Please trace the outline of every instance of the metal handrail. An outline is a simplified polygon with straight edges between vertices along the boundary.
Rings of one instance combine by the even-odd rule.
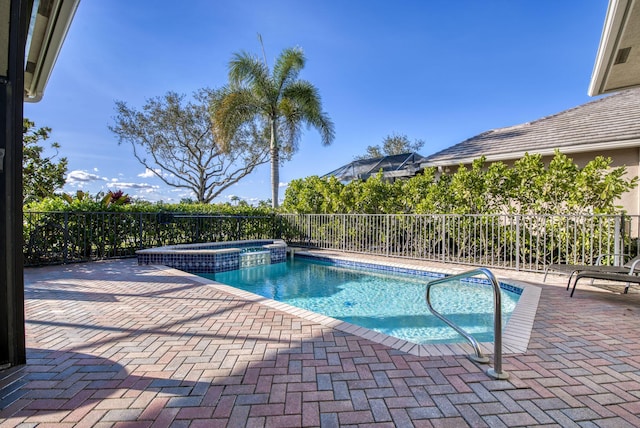
[[[485,275],[492,285],[494,300],[494,368],[487,369],[487,374],[492,377],[498,379],[508,379],[508,373],[502,371],[502,327],[501,304],[500,287],[498,281],[490,270],[486,268],[479,268],[452,276],[448,276],[431,281],[427,284],[426,297],[426,302],[429,309],[433,314],[444,322],[469,341],[474,349],[475,354],[468,357],[479,363],[489,363],[489,358],[482,354],[480,347],[476,339],[465,331],[460,327],[435,310],[431,304],[430,291],[432,286],[434,285],[479,275]]]

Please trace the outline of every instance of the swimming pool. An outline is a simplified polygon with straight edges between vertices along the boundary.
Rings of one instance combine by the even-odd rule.
[[[347,322],[416,344],[463,343],[464,339],[430,313],[425,302],[425,291],[429,276],[401,275],[337,266],[331,263],[299,258],[281,263],[252,267],[231,271],[199,275],[261,296]],[[493,341],[493,291],[485,282],[465,281],[433,287],[432,300],[435,309],[446,315],[481,342]],[[516,306],[520,294],[502,289],[503,325]]]

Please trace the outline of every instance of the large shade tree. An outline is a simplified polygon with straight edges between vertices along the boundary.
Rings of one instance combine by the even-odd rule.
[[[298,77],[305,64],[305,57],[301,48],[287,48],[278,57],[271,71],[266,61],[245,52],[235,53],[229,65],[229,85],[226,89],[226,93],[212,113],[212,118],[221,141],[231,141],[239,130],[248,123],[254,123],[263,129],[270,139],[272,206],[278,208],[279,168],[282,161],[290,159],[297,149],[303,125],[314,127],[320,132],[323,145],[329,145],[334,139],[334,126],[327,113],[323,112],[321,100],[318,90],[313,84]]]
[[[223,95],[220,90],[202,89],[193,94],[193,101],[185,102],[183,96],[170,91],[164,96],[148,99],[141,111],[128,107],[125,102],[117,101],[115,124],[109,127],[118,137],[120,143],[127,142],[131,144],[134,155],[139,162],[167,185],[191,191],[198,202],[209,203],[226,189],[253,171],[256,166],[268,162],[269,156],[269,145],[261,130],[249,123],[242,124],[230,139],[226,140],[224,146],[216,140],[210,117],[211,111],[215,111],[216,99]]]

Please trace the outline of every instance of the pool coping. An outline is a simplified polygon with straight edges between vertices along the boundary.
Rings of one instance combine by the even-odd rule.
[[[468,343],[446,344],[418,344],[394,337],[330,317],[286,304],[193,274],[162,265],[152,265],[170,275],[189,277],[195,281],[240,298],[291,314],[310,321],[370,340],[416,356],[445,356],[470,355],[474,353],[473,347]],[[499,281],[523,289],[519,301],[503,329],[502,346],[502,355],[525,353],[528,346],[541,292],[540,287],[510,278],[498,277]],[[403,269],[448,274],[462,273],[462,269],[445,269],[391,261],[385,262],[349,255],[322,255],[317,252],[297,250],[296,254],[309,255],[315,258],[323,258],[330,262],[335,260],[366,263]],[[494,342],[480,342],[480,347],[483,353],[490,355],[494,353]]]
[[[220,253],[232,251],[237,251],[240,247],[245,247],[251,244],[258,245],[268,248],[278,248],[287,247],[286,242],[281,239],[249,239],[247,240],[230,241],[186,244],[179,244],[156,247],[137,250],[135,254],[167,254],[184,253],[185,251],[197,253]]]
[[[163,265],[195,273],[215,273],[234,270],[247,266],[244,262],[248,260],[250,266],[253,258],[243,254],[243,250],[253,247],[259,247],[270,254],[270,263],[278,263],[286,260],[287,250],[286,242],[280,239],[254,239],[252,240],[211,242],[205,243],[171,245],[137,250],[136,255],[139,265]]]

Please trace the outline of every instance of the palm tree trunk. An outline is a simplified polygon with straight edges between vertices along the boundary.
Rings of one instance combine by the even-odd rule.
[[[271,168],[271,176],[272,198],[272,208],[277,209],[279,205],[279,194],[279,148],[277,143],[276,126],[275,122],[273,119],[271,122],[271,137],[270,146]]]

